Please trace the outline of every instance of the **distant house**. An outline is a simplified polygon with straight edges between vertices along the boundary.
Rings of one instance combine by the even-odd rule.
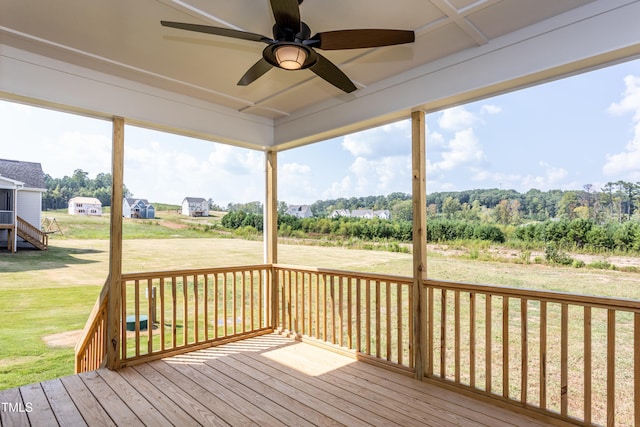
[[[26,241],[41,249],[46,249],[46,243],[40,244],[43,240],[40,234],[42,195],[46,191],[45,176],[42,170],[41,164],[37,163],[0,159],[0,240],[8,243],[7,247],[11,250],[15,251],[19,242]],[[26,228],[16,226],[25,223],[30,225]],[[34,234],[25,235],[27,228]],[[30,237],[34,237],[33,244]]]
[[[336,210],[333,210],[331,214],[328,216],[331,218],[346,217],[350,217],[351,215],[349,210],[347,209],[340,209]]]
[[[68,213],[71,215],[79,215],[98,216],[102,216],[102,203],[97,198],[87,197],[75,197],[70,199],[68,203]]]
[[[186,197],[182,203],[182,209],[181,211],[182,215],[193,216],[209,216],[209,207],[208,202],[205,198]]]
[[[285,212],[286,216],[287,215],[295,216],[299,218],[309,218],[313,216],[312,212],[309,205],[290,205]]]
[[[357,209],[359,210],[348,211],[350,210],[334,210],[330,216],[332,218],[336,218],[341,216],[346,217],[362,218],[369,219],[376,218],[388,220],[391,218],[390,211],[388,210]]]
[[[149,203],[147,199],[125,198],[123,200],[123,217],[128,218],[132,218],[151,219],[155,218],[155,209],[153,205]]]

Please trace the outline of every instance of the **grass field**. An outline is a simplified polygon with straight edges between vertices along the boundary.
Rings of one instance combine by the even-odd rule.
[[[88,218],[79,225],[61,213],[55,213],[64,235],[52,234],[49,251],[22,250],[16,254],[0,253],[0,368],[0,390],[73,373],[73,349],[68,346],[54,349],[44,341],[49,336],[82,328],[108,273],[108,220]],[[131,272],[255,264],[263,262],[263,242],[233,239],[223,233],[215,238],[215,225],[219,218],[185,220],[176,215],[160,214],[160,220],[124,221],[123,272]],[[428,261],[428,277],[465,282],[497,284],[522,288],[554,290],[597,295],[640,299],[640,273],[560,267],[536,264],[520,264],[474,260],[448,256],[439,252],[430,254]],[[280,263],[409,276],[412,270],[411,254],[282,243],[279,247]]]

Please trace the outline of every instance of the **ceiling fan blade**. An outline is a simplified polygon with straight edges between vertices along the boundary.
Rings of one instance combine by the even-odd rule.
[[[247,86],[260,77],[272,68],[272,65],[267,62],[264,58],[262,58],[254,64],[243,76],[238,83],[238,85],[243,86]]]
[[[376,29],[354,29],[350,30],[342,30],[323,32],[317,34],[305,42],[305,44],[325,50],[351,49],[366,48],[395,45],[414,42],[415,40],[415,35],[413,31],[404,30]]]
[[[271,0],[270,2],[276,23],[280,28],[292,30],[294,35],[300,31],[301,21],[298,0]]]
[[[333,85],[347,93],[351,93],[357,89],[355,85],[339,68],[326,58],[316,52],[317,58],[317,62],[309,68],[312,71],[317,75]]]
[[[204,33],[245,40],[270,43],[269,42],[274,41],[263,35],[226,28],[216,27],[204,25],[185,23],[166,21],[161,21],[161,25],[174,28],[197,32]]]

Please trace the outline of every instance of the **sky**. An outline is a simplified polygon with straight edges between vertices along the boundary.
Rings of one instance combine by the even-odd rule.
[[[514,189],[522,193],[534,188],[545,191],[551,189],[578,190],[588,183],[599,189],[609,181],[640,181],[640,59],[526,89],[428,114],[426,118],[427,134],[427,193],[487,188]],[[134,196],[158,203],[180,204],[185,197],[205,197],[224,207],[229,204],[264,200],[264,153],[256,151],[133,127],[125,126],[125,184]],[[278,153],[278,199],[291,204],[309,204],[317,200],[411,192],[411,122],[404,120],[377,128]],[[55,178],[71,175],[80,168],[94,178],[99,172],[111,172],[111,122],[9,102],[0,101],[0,158],[41,163],[45,173]]]

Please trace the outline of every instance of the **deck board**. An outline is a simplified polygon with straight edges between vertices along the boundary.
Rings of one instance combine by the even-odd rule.
[[[448,426],[452,425],[504,427],[517,426],[544,426],[548,424],[513,411],[378,367],[307,344],[293,341],[277,335],[267,335],[134,366],[116,372],[100,370],[0,392],[0,401],[29,403],[33,409],[28,413],[0,411],[0,427],[19,425],[46,426],[58,424],[62,426],[101,425],[131,426],[140,425],[167,426],[289,425],[294,426]]]

